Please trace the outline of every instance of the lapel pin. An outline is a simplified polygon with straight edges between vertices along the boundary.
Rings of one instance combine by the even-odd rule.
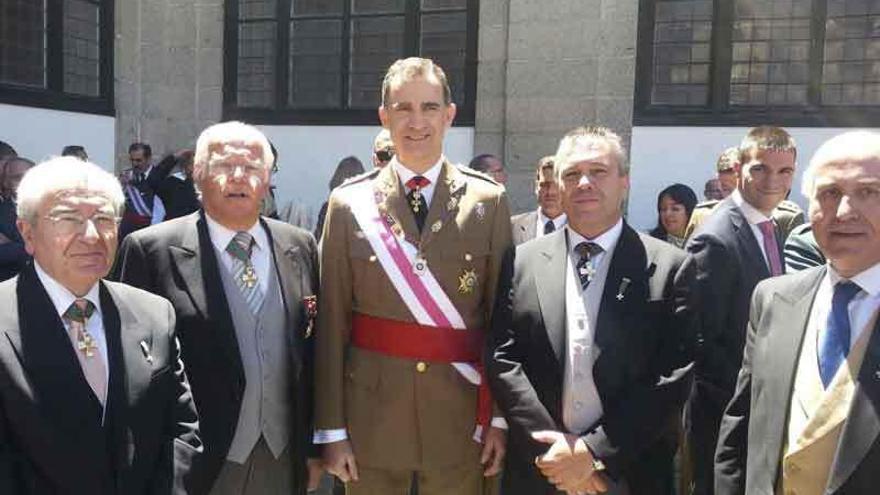
[[[140,343],[140,347],[144,356],[149,364],[153,364],[153,357],[150,352],[149,346],[148,345],[145,341],[141,341]]]
[[[485,216],[485,207],[483,203],[479,202],[475,204],[475,213],[480,220],[482,220]]]
[[[880,379],[880,370],[879,368],[876,372],[875,370],[875,379],[876,377],[879,381]]]
[[[619,302],[624,300],[624,293],[628,287],[631,281],[628,277],[623,277],[620,284],[616,298]]]

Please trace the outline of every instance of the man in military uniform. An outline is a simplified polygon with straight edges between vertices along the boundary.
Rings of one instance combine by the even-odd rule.
[[[321,443],[327,470],[348,484],[349,494],[406,495],[414,478],[418,481],[420,495],[480,494],[487,477],[498,473],[503,459],[506,423],[494,414],[481,362],[483,338],[488,325],[503,252],[511,245],[510,213],[504,189],[485,175],[450,164],[442,154],[443,138],[456,113],[442,68],[426,59],[410,58],[393,63],[384,77],[379,117],[389,131],[397,154],[386,167],[371,172],[336,189],[330,197],[323,237],[321,288],[316,346],[316,443]]]
[[[782,238],[786,239],[795,228],[804,223],[805,219],[803,210],[795,203],[786,199],[778,204],[771,215],[779,230]],[[734,165],[738,160],[739,147],[731,147],[722,152],[716,163],[716,176],[720,183],[724,200],[736,187],[737,176]],[[722,200],[708,200],[697,204],[693,211],[685,232],[685,237],[690,238],[700,225],[701,226]],[[730,182],[732,176],[732,187]]]

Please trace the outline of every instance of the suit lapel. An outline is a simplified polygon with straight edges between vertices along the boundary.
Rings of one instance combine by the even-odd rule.
[[[565,279],[568,260],[565,230],[561,230],[542,238],[543,248],[540,252],[536,272],[536,282],[539,304],[546,331],[555,355],[560,364],[565,363],[566,336]]]
[[[849,413],[842,432],[829,480],[828,493],[836,493],[857,468],[863,459],[875,445],[880,434],[880,320],[875,325],[858,376]]]
[[[204,319],[216,321],[217,325],[212,335],[205,337],[207,342],[215,342],[231,366],[238,380],[229,383],[238,390],[244,385],[244,372],[234,328],[219,270],[219,266],[208,231],[204,211],[200,211],[190,216],[192,224],[186,229],[180,246],[169,246],[170,254],[176,269],[181,277],[182,283],[194,306]]]
[[[742,261],[752,267],[752,273],[756,274],[759,279],[769,278],[770,274],[769,269],[758,241],[755,237],[750,226],[739,208],[733,204],[731,199],[731,213],[729,217],[735,231],[737,241],[741,247],[747,254]]]
[[[374,182],[374,191],[380,200],[378,206],[380,214],[389,215],[394,221],[393,225],[399,226],[408,242],[418,246],[419,240],[419,234],[414,215],[406,197],[404,189],[393,167],[387,166],[380,171]]]

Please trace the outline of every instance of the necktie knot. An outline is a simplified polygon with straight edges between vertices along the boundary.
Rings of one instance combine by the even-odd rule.
[[[430,180],[423,176],[418,175],[409,179],[406,183],[406,187],[410,190],[420,190],[426,187],[430,184]]]
[[[545,224],[544,225],[544,234],[546,235],[551,233],[555,231],[555,225],[553,221],[554,220],[547,220]]]
[[[83,324],[91,317],[95,310],[94,304],[90,301],[83,298],[78,298],[68,308],[63,315],[65,319]]]
[[[835,285],[832,302],[832,306],[836,306],[840,304],[847,306],[858,293],[861,292],[861,287],[856,283],[849,281],[841,281]]]
[[[775,235],[775,228],[774,223],[770,220],[761,222],[757,225],[764,235]]]
[[[582,261],[583,259],[589,260],[593,257],[603,252],[603,248],[598,244],[593,242],[581,242],[575,246],[575,250],[579,255]]]
[[[232,240],[229,243],[226,250],[229,253],[235,258],[241,261],[245,262],[249,260],[253,249],[254,241],[253,237],[247,232],[242,231],[236,233]]]

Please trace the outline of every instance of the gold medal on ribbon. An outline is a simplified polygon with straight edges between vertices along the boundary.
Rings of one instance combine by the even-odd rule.
[[[459,278],[459,285],[458,289],[459,293],[464,294],[472,294],[477,284],[478,278],[474,269],[469,270],[464,270]]]
[[[253,265],[247,264],[241,276],[241,280],[248,288],[252,288],[256,285],[257,279]]]

